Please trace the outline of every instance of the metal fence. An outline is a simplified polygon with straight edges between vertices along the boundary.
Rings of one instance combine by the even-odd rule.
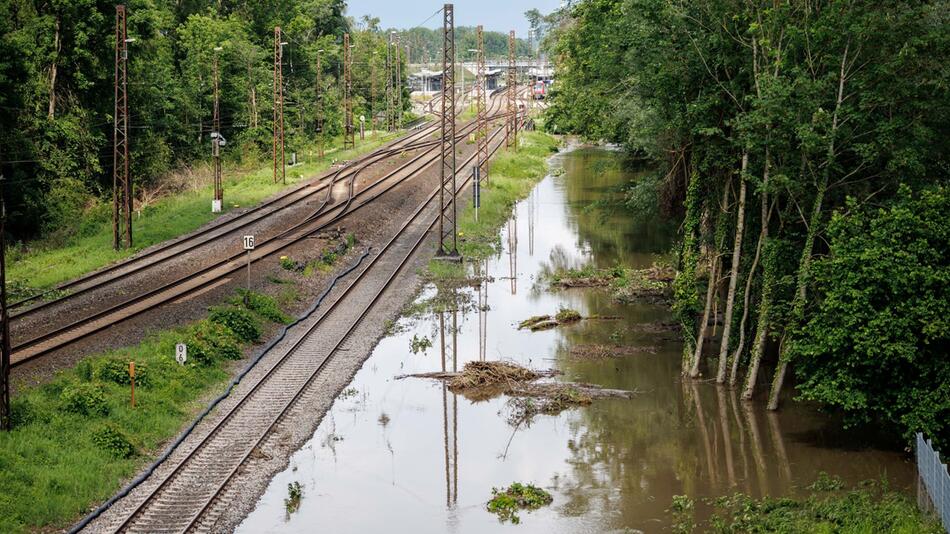
[[[939,452],[935,451],[930,440],[925,440],[921,433],[916,434],[916,461],[919,478],[919,484],[925,492],[918,492],[918,500],[927,507],[932,509],[941,520],[945,529],[950,533],[950,476],[947,465],[941,462]]]

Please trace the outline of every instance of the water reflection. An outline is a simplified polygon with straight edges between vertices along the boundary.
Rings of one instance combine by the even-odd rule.
[[[668,250],[669,235],[638,229],[616,216],[608,226],[584,207],[617,184],[617,171],[593,172],[597,161],[616,157],[609,152],[588,150],[562,156],[567,173],[544,180],[501,232],[502,254],[472,268],[479,283],[448,291],[426,286],[419,297],[421,314],[399,320],[397,333],[382,340],[349,387],[358,393],[338,399],[307,445],[292,456],[289,469],[278,474],[238,532],[371,532],[399,530],[418,534],[447,532],[484,533],[503,528],[484,508],[492,489],[516,481],[537,483],[553,493],[553,505],[523,516],[518,532],[612,532],[628,528],[652,532],[668,530],[671,498],[682,493],[698,499],[742,491],[756,496],[796,494],[822,471],[838,475],[850,483],[887,476],[893,487],[911,488],[913,469],[899,452],[876,449],[863,442],[862,436],[837,430],[838,423],[802,404],[788,403],[777,415],[736,399],[736,392],[711,383],[679,380],[680,343],[662,324],[671,320],[668,309],[650,304],[618,305],[607,292],[595,290],[546,291],[536,281],[544,270],[593,262],[609,265],[618,260],[646,267]],[[634,399],[612,399],[514,427],[505,420],[505,398],[473,401],[453,395],[439,381],[393,378],[401,374],[459,369],[469,360],[512,360],[537,368],[558,368],[567,379],[640,392]],[[576,309],[584,315],[617,316],[618,320],[589,320],[555,330],[533,333],[514,329],[527,316],[555,312],[560,306]],[[640,351],[619,358],[589,359],[575,357],[572,348],[591,345],[634,347]],[[300,510],[285,522],[283,505],[287,484],[296,480],[305,486]],[[430,338],[433,346],[415,355],[408,349],[414,336]],[[518,231],[529,238],[518,243]]]

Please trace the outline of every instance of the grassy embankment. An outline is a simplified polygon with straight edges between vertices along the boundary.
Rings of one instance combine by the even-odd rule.
[[[37,290],[46,289],[129,256],[144,248],[193,231],[219,215],[210,213],[211,183],[206,180],[198,187],[164,197],[135,215],[133,219],[134,249],[115,251],[112,247],[111,208],[102,204],[90,212],[85,220],[79,223],[79,228],[67,238],[33,242],[21,247],[14,247],[9,251],[7,279],[16,299]],[[224,211],[252,206],[288,186],[273,183],[272,165],[270,161],[257,162],[252,169],[224,166]],[[308,147],[298,152],[305,161],[287,169],[287,185],[294,185],[323,171],[336,161],[346,160],[367,152],[392,139],[396,136],[382,133],[375,137],[370,134],[352,150],[341,150],[341,138],[336,139],[326,148],[324,158],[306,157],[308,150],[316,155],[316,147]]]
[[[490,163],[489,184],[483,187],[481,193],[481,205],[476,223],[470,193],[459,197],[460,202],[465,202],[465,208],[460,211],[458,219],[458,240],[459,252],[467,261],[484,259],[496,253],[502,247],[498,230],[509,218],[516,203],[527,196],[535,185],[546,175],[548,169],[547,160],[557,149],[558,141],[550,135],[536,131],[519,133],[520,145],[517,151],[502,150]],[[431,278],[438,279],[465,278],[464,266],[434,260],[429,263],[428,273]]]
[[[63,527],[118,490],[121,484],[157,455],[159,448],[199,412],[210,391],[220,391],[230,375],[227,361],[242,358],[242,351],[260,338],[264,328],[289,321],[276,299],[252,292],[245,307],[240,297],[234,297],[229,305],[212,309],[207,318],[178,329],[154,334],[136,346],[89,357],[46,384],[21,391],[13,400],[14,429],[0,433],[0,532],[24,532],[39,529]],[[130,407],[130,383],[128,371],[130,359],[136,366],[135,408]],[[181,341],[188,345],[188,362],[182,366],[175,361],[175,344]]]
[[[0,532],[24,532],[59,528],[75,521],[93,505],[116,493],[121,484],[157,456],[161,448],[197,415],[211,396],[219,394],[234,370],[228,361],[240,359],[265,333],[291,321],[284,308],[298,299],[295,279],[327,271],[355,244],[355,237],[349,234],[310,262],[297,262],[285,257],[279,259],[287,277],[270,277],[271,290],[277,297],[240,290],[223,305],[211,308],[206,318],[178,328],[153,334],[137,345],[88,357],[44,385],[26,388],[13,397],[13,431],[0,433]],[[129,361],[136,362],[135,409],[130,405]],[[175,343],[186,343],[189,359],[183,367],[175,361]]]
[[[897,534],[940,534],[944,532],[934,517],[926,516],[918,511],[916,504],[904,495],[873,481],[863,483],[857,488],[846,490],[841,480],[822,474],[816,482],[807,488],[811,492],[806,498],[767,498],[755,499],[740,493],[707,501],[713,508],[713,515],[707,522],[697,525],[693,518],[694,502],[684,496],[675,496],[671,510],[674,520],[673,532],[709,531],[725,533],[768,532],[864,534],[886,533]]]

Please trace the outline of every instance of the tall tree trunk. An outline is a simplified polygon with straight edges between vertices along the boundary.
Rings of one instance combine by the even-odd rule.
[[[779,403],[779,397],[787,374],[788,360],[786,338],[790,328],[795,328],[803,322],[807,285],[813,248],[821,217],[822,202],[830,179],[830,173],[836,156],[835,137],[839,122],[840,110],[844,100],[844,92],[847,76],[846,69],[850,47],[850,40],[846,45],[841,58],[835,109],[833,113],[831,131],[821,183],[819,184],[809,223],[808,230],[797,275],[797,285],[792,307],[792,316],[786,329],[780,346],[779,363],[773,378],[768,405],[768,410],[777,410]]]
[[[684,376],[688,374],[692,364],[691,360],[695,346],[695,312],[697,292],[695,280],[698,257],[699,236],[701,216],[700,211],[702,204],[700,197],[701,183],[697,172],[693,168],[687,188],[686,201],[686,214],[684,224],[685,234],[680,260],[680,268],[674,281],[674,292],[676,296],[674,303],[674,308],[683,333],[684,342],[681,366],[681,371]]]
[[[758,266],[764,242],[767,237],[767,227],[764,227],[759,235],[754,256],[753,261],[747,274],[744,294],[743,313],[739,328],[739,338],[736,348],[733,352],[731,359],[731,368],[729,382],[730,386],[735,386],[737,381],[739,364],[740,363],[742,350],[745,343],[746,326],[749,314],[751,295],[751,289],[754,278],[754,274]]]
[[[762,294],[759,305],[756,332],[752,347],[749,366],[746,377],[745,384],[741,397],[744,400],[751,400],[754,394],[759,369],[764,352],[767,338],[770,328],[772,297],[774,286],[774,278],[776,274],[776,248],[767,243],[764,253]]]
[[[741,255],[741,246],[744,235],[744,228],[745,206],[747,187],[746,178],[749,156],[747,150],[742,157],[739,194],[737,209],[735,237],[728,290],[726,300],[726,305],[723,320],[723,332],[720,346],[717,377],[716,382],[721,384],[725,381],[728,362],[728,354],[737,284],[738,280]]]
[[[49,96],[48,117],[51,121],[55,118],[56,101],[56,82],[58,70],[57,64],[61,49],[60,26],[61,23],[59,15],[55,19],[54,47],[55,53],[50,69],[49,84]]]
[[[708,329],[708,325],[718,285],[720,262],[720,254],[723,244],[716,235],[714,239],[713,248],[709,253],[708,282],[704,310],[697,335],[689,377],[694,378],[699,377],[704,343]],[[729,186],[723,188],[723,194],[721,206],[723,213],[721,221],[724,221],[729,192]]]

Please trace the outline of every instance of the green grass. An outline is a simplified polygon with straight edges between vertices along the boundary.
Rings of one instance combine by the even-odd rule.
[[[241,356],[236,350],[244,346],[237,333],[218,323],[205,319],[180,328],[151,335],[138,345],[89,357],[46,384],[21,391],[13,399],[14,428],[9,432],[0,432],[0,532],[24,532],[62,528],[75,521],[93,505],[113,495],[123,482],[140,470],[203,406],[209,393],[219,391],[230,376],[225,366],[226,360]],[[275,314],[269,298],[259,296],[252,302],[265,303],[252,309],[256,321],[264,322]],[[127,372],[129,359],[135,361],[137,370],[136,407],[130,408],[130,390]],[[187,342],[189,361],[182,367],[173,359],[177,342]]]
[[[844,490],[841,481],[823,474],[819,481],[808,488],[812,494],[800,499],[770,497],[755,499],[743,494],[737,494],[708,501],[714,512],[708,525],[694,525],[692,517],[692,501],[683,496],[676,496],[671,511],[674,517],[674,532],[692,532],[695,528],[722,533],[742,533],[751,532],[873,534],[885,532],[895,534],[939,534],[944,531],[932,517],[926,517],[918,511],[916,504],[904,495],[888,489],[886,485],[871,481],[863,483],[854,489]]]
[[[201,188],[167,196],[133,216],[134,249],[115,251],[112,247],[111,206],[101,203],[88,211],[75,234],[64,241],[60,239],[35,241],[24,246],[11,247],[7,268],[8,283],[17,290],[16,299],[41,289],[46,289],[132,255],[139,250],[193,231],[219,215],[210,213],[211,184]],[[265,161],[254,164],[250,170],[225,165],[224,173],[224,213],[236,208],[253,206],[284,188],[309,178],[325,170],[335,161],[346,160],[369,151],[394,138],[391,133],[358,141],[355,149],[344,151],[339,148],[340,140],[336,140],[327,148],[324,158],[306,157],[308,150],[316,154],[316,147],[307,147],[299,151],[305,162],[287,169],[287,186],[273,183],[272,162]]]
[[[458,221],[459,251],[466,260],[484,259],[497,252],[501,245],[498,230],[509,218],[516,203],[527,196],[533,188],[547,173],[547,160],[556,149],[558,142],[553,136],[540,132],[524,132],[519,135],[521,142],[518,151],[503,151],[491,161],[489,173],[489,184],[482,188],[478,222],[475,221],[475,211],[469,200],[470,195],[465,195],[466,206],[459,216]],[[433,259],[428,268],[429,274],[434,279],[456,278],[464,274],[464,270]]]

